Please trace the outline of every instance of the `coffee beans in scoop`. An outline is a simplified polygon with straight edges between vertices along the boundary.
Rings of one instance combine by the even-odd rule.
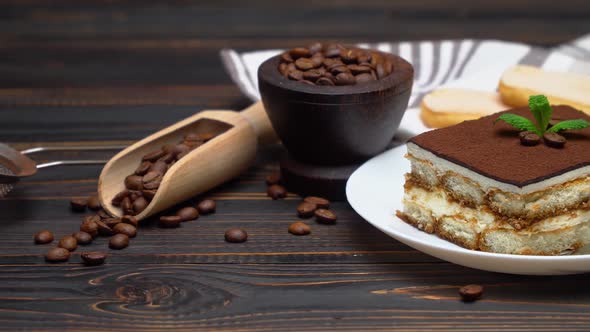
[[[310,85],[319,85],[330,86],[363,84],[381,79],[391,74],[394,70],[392,61],[384,53],[353,47],[346,47],[339,44],[322,44],[317,42],[307,47],[300,47],[294,48],[281,54],[278,71],[286,78]]]

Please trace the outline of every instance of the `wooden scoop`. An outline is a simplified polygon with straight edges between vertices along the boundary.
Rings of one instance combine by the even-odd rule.
[[[145,210],[136,216],[140,220],[150,216],[215,187],[240,174],[252,164],[255,158],[258,142],[264,143],[276,141],[275,133],[260,101],[241,112],[225,111],[203,111],[162,130],[130,146],[113,157],[104,167],[99,178],[98,193],[103,209],[112,216],[123,216],[122,210],[111,203],[115,195],[125,189],[124,179],[135,171],[144,155],[167,144],[177,144],[187,133],[213,133],[218,135],[192,151],[170,167],[163,178],[155,196]]]

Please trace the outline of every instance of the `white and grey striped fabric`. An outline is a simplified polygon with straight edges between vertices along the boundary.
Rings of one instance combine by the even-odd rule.
[[[415,72],[415,77],[410,104],[410,108],[417,106],[424,95],[439,87],[453,87],[495,92],[501,75],[505,69],[516,64],[531,65],[554,71],[573,72],[590,75],[590,33],[571,42],[552,49],[537,48],[525,44],[493,40],[452,40],[430,41],[390,42],[359,44],[360,47],[376,49],[397,54],[413,64]],[[281,52],[281,50],[267,50],[239,53],[231,49],[223,49],[221,53],[222,60],[230,76],[244,94],[254,101],[260,99],[257,83],[257,69],[265,60]],[[410,129],[410,135],[427,130],[417,118],[417,112],[407,112],[400,128]]]

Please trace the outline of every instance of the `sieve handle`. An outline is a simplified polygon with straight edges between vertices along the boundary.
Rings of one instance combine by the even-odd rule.
[[[105,164],[109,161],[107,160],[66,160],[62,161],[55,161],[44,163],[38,164],[36,165],[37,169],[53,167],[53,166],[68,165],[96,165]]]
[[[41,147],[37,147],[24,150],[19,152],[26,155],[46,151],[84,151],[107,150],[121,150],[128,147],[127,145],[105,145],[103,146],[59,146]]]

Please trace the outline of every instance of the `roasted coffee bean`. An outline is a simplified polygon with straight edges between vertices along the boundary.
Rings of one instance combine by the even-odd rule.
[[[154,151],[153,151],[147,154],[142,157],[142,161],[149,161],[153,162],[157,160],[163,156],[165,152],[161,149],[158,150]]]
[[[142,182],[143,184],[143,188],[150,190],[157,189],[159,186],[161,182],[162,178],[162,174],[154,171],[149,172],[143,176]]]
[[[129,224],[135,227],[137,227],[139,222],[137,218],[131,215],[125,215],[121,218],[121,222],[124,223]]]
[[[152,164],[152,165],[149,171],[149,172],[153,172],[163,174],[165,174],[168,168],[168,164],[161,160],[159,160]],[[178,156],[180,156],[181,152]]]
[[[234,243],[241,243],[247,241],[247,239],[248,235],[246,231],[238,228],[232,228],[225,231],[225,239],[227,242]]]
[[[531,131],[524,131],[519,134],[520,141],[522,145],[527,146],[534,146],[540,143],[541,140],[539,136],[535,133]]]
[[[70,201],[70,206],[72,211],[79,212],[83,212],[86,210],[87,204],[87,200],[82,198],[75,198]]]
[[[177,155],[176,159],[179,160],[183,158],[191,152],[189,151],[187,152],[183,152]]]
[[[112,228],[102,221],[97,221],[96,223],[98,230],[98,234],[102,236],[110,236],[114,234]]]
[[[115,234],[109,241],[109,248],[117,250],[120,250],[126,248],[129,244],[129,238],[127,235],[119,233],[120,234]]]
[[[296,81],[302,80],[303,76],[303,73],[299,70],[293,70],[288,73],[288,78],[292,80],[298,80]]]
[[[307,57],[311,55],[310,51],[306,48],[298,47],[299,48],[294,48],[290,50],[289,49],[289,54],[294,60],[298,59],[302,57]]]
[[[331,44],[327,46],[325,51],[324,54],[326,57],[333,58],[339,56],[342,48],[342,46],[338,44]]]
[[[304,71],[312,69],[316,67],[316,64],[311,59],[307,58],[300,58],[295,61],[295,63],[296,67],[300,70]]]
[[[83,222],[94,222],[98,221],[102,219],[98,214],[94,215],[86,216],[83,218]]]
[[[180,217],[182,222],[193,220],[195,220],[199,217],[199,213],[197,209],[193,207],[185,207],[177,211],[176,215]]]
[[[377,65],[382,63],[383,62],[383,58],[381,54],[376,52],[372,52],[371,55],[371,59],[370,63],[375,69]]]
[[[316,42],[307,47],[309,51],[312,55],[317,53],[321,51],[323,47],[322,43]]]
[[[288,72],[288,65],[285,63],[280,63],[279,67],[279,71],[283,76],[287,76]]]
[[[324,209],[328,209],[330,206],[330,201],[324,198],[315,196],[308,196],[304,198],[304,202],[306,202],[314,204],[319,208]]]
[[[331,210],[325,209],[317,209],[314,213],[316,217],[316,221],[322,223],[328,224],[332,224],[336,222],[337,218],[337,217]]]
[[[332,75],[333,75],[337,76],[338,74],[345,73],[350,73],[350,71],[346,65],[341,65],[337,66],[333,66],[333,67],[329,69]]]
[[[87,201],[87,205],[90,210],[98,211],[99,210],[102,208],[100,202],[99,198],[96,196],[90,196]]]
[[[136,214],[138,214],[142,212],[146,209],[149,204],[149,203],[145,198],[141,197],[137,198],[132,204],[133,212]]]
[[[91,235],[88,233],[83,231],[79,231],[72,234],[72,235],[76,240],[78,244],[82,245],[86,245],[91,243],[93,239]]]
[[[356,83],[355,77],[350,73],[341,73],[335,76],[335,84],[338,85],[351,85]]]
[[[113,205],[118,207],[121,206],[121,201],[122,203],[123,199],[129,195],[129,191],[126,189],[125,189],[114,196],[111,202]]]
[[[566,141],[565,137],[553,132],[546,132],[543,136],[543,138],[545,145],[555,148],[562,148],[566,145]]]
[[[318,79],[323,75],[321,71],[317,69],[311,69],[313,70],[309,70],[303,73],[303,77],[306,81],[307,80],[314,82]]]
[[[292,63],[294,61],[289,52],[285,52],[281,54],[281,61],[284,63]]]
[[[176,155],[171,153],[167,153],[158,160],[160,160],[168,164],[175,160]]]
[[[355,80],[357,84],[370,82],[375,80],[371,73],[364,73],[355,76]]]
[[[371,72],[371,68],[367,66],[364,66],[353,64],[347,66],[350,71],[353,75],[356,75],[365,73],[369,73]]]
[[[207,142],[212,139],[216,136],[217,136],[215,133],[211,132],[202,132],[204,133],[199,133],[197,134],[200,140],[204,142]]]
[[[267,185],[271,185],[278,184],[281,182],[281,176],[280,172],[274,172],[266,176],[265,181]]]
[[[203,215],[213,214],[216,210],[216,203],[214,200],[210,199],[205,199],[198,204],[197,207],[198,212]]]
[[[53,233],[47,230],[43,230],[38,232],[34,235],[34,240],[35,244],[46,244],[50,243],[54,240],[54,236]]]
[[[125,187],[130,190],[139,190],[139,191],[143,189],[142,178],[142,176],[139,176],[134,174],[126,177],[124,183],[125,181]]]
[[[146,174],[150,169],[152,165],[152,163],[148,161],[143,161],[134,172],[135,175],[142,176]]]
[[[319,53],[318,53],[316,54],[310,58],[314,65],[314,68],[320,68],[320,65],[321,67],[325,58]]]
[[[306,202],[301,202],[297,207],[297,213],[300,218],[309,218],[313,216],[314,215],[314,211],[317,209],[317,205],[312,203]]]
[[[385,72],[385,76],[389,75],[393,70],[393,63],[391,61],[387,60],[383,63],[383,64]]]
[[[142,192],[143,196],[146,200],[151,201],[156,194],[157,190],[145,190],[145,188]]]
[[[467,285],[462,287],[459,289],[459,293],[463,301],[468,302],[472,302],[477,300],[481,298],[483,294],[483,288],[481,285],[471,284],[472,285]]]
[[[106,254],[99,252],[86,252],[88,253],[83,253],[81,254],[81,258],[84,264],[88,266],[94,266],[101,265],[105,262],[106,258]]]
[[[122,222],[120,218],[106,218],[101,220],[101,221],[105,223],[108,227],[112,228],[116,225]]]
[[[129,197],[131,201],[134,201],[140,197],[142,197],[143,196],[142,191],[130,191],[130,193]]]
[[[96,237],[98,234],[98,226],[95,220],[86,220],[80,225],[80,230],[89,234],[93,237]]]
[[[342,49],[340,52],[340,57],[343,62],[347,64],[351,64],[356,63],[357,59],[358,56],[356,51],[353,49]]]
[[[70,252],[66,249],[59,247],[55,247],[57,248],[53,248],[48,251],[45,257],[46,261],[51,262],[64,262],[68,260],[70,256]]]
[[[358,55],[357,61],[359,64],[360,65],[365,65],[370,66],[371,58],[371,54],[369,53],[362,53]]]
[[[133,208],[132,203],[129,197],[125,197],[122,201],[121,204],[121,208],[125,214],[133,214]]]
[[[291,224],[288,229],[289,233],[300,236],[305,235],[307,235],[311,233],[311,228],[306,224],[302,222],[296,222],[292,224]]]
[[[63,248],[69,251],[73,251],[76,250],[77,246],[77,242],[76,238],[70,235],[65,236],[60,240],[57,247]]]
[[[321,77],[316,81],[316,85],[333,86],[335,85],[333,81],[330,79],[326,77]]]
[[[136,227],[126,223],[120,223],[116,225],[115,225],[112,231],[116,234],[124,234],[128,236],[129,238],[133,238],[137,235],[137,231]]]
[[[159,227],[166,228],[174,228],[179,227],[181,222],[182,222],[182,218],[178,216],[161,216],[159,219],[159,224],[158,222]]]
[[[100,219],[104,219],[112,217],[107,213],[107,212],[103,210],[99,210],[97,213],[97,215]]]
[[[267,188],[267,196],[271,197],[274,201],[275,200],[287,197],[287,191],[283,186],[279,185],[272,185]]]

